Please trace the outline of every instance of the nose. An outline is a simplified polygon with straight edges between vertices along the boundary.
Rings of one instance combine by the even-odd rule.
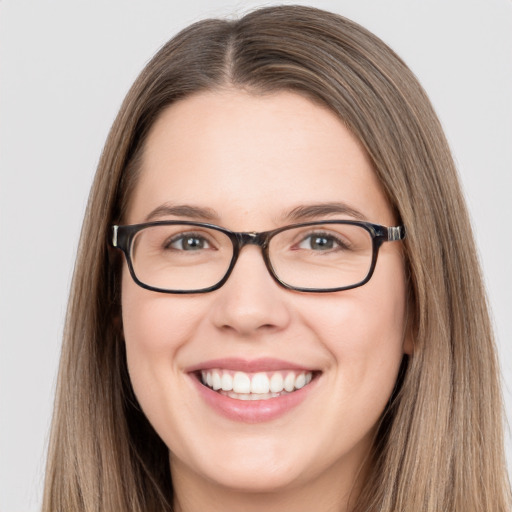
[[[234,333],[244,338],[263,333],[276,332],[286,328],[290,321],[289,295],[293,293],[278,285],[270,275],[264,262],[260,248],[254,245],[247,245],[242,250],[234,268],[226,283],[219,289],[212,293],[216,295],[213,305],[213,322],[217,328]]]

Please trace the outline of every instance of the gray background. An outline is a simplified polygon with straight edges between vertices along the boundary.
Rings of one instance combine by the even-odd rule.
[[[147,60],[174,32],[203,17],[241,14],[254,6],[276,3],[191,0],[181,2],[157,0],[0,0],[0,512],[37,511],[40,503],[47,438],[65,308],[78,237],[89,188],[105,137],[125,93]],[[512,217],[512,98],[512,4],[510,0],[314,0],[304,3],[335,11],[359,22],[380,36],[406,60],[427,90],[442,121],[459,168],[474,224],[495,323],[504,378],[508,417],[512,418],[512,350],[511,346],[512,278],[510,224]]]

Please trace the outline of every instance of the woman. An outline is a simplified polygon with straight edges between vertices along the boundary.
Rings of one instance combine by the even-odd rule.
[[[90,196],[70,301],[47,472],[44,510],[235,510],[452,511],[509,510],[510,500],[502,447],[502,417],[497,365],[483,288],[468,219],[450,152],[428,98],[404,63],[376,37],[341,17],[307,7],[272,7],[254,12],[237,21],[208,20],[189,27],[162,48],[141,74],[128,95],[109,135]]]

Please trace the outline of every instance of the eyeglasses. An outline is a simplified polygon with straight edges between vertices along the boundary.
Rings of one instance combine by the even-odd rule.
[[[358,287],[368,282],[374,271],[380,246],[385,242],[404,240],[406,230],[403,226],[387,227],[367,222],[343,220],[326,220],[290,225],[266,232],[234,232],[212,224],[186,221],[162,221],[112,227],[112,245],[124,252],[132,278],[141,287],[158,292],[178,294],[210,292],[221,287],[228,279],[244,246],[252,244],[261,248],[264,261],[270,274],[279,284],[288,289],[304,292],[334,292]]]

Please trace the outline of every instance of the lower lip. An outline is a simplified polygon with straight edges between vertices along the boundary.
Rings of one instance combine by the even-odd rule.
[[[211,408],[223,416],[231,420],[246,423],[259,423],[274,420],[284,415],[302,403],[306,398],[310,391],[315,385],[317,379],[313,379],[309,384],[299,390],[276,397],[265,400],[242,400],[234,399],[219,393],[202,384],[196,376],[192,374],[192,378],[201,396]]]

